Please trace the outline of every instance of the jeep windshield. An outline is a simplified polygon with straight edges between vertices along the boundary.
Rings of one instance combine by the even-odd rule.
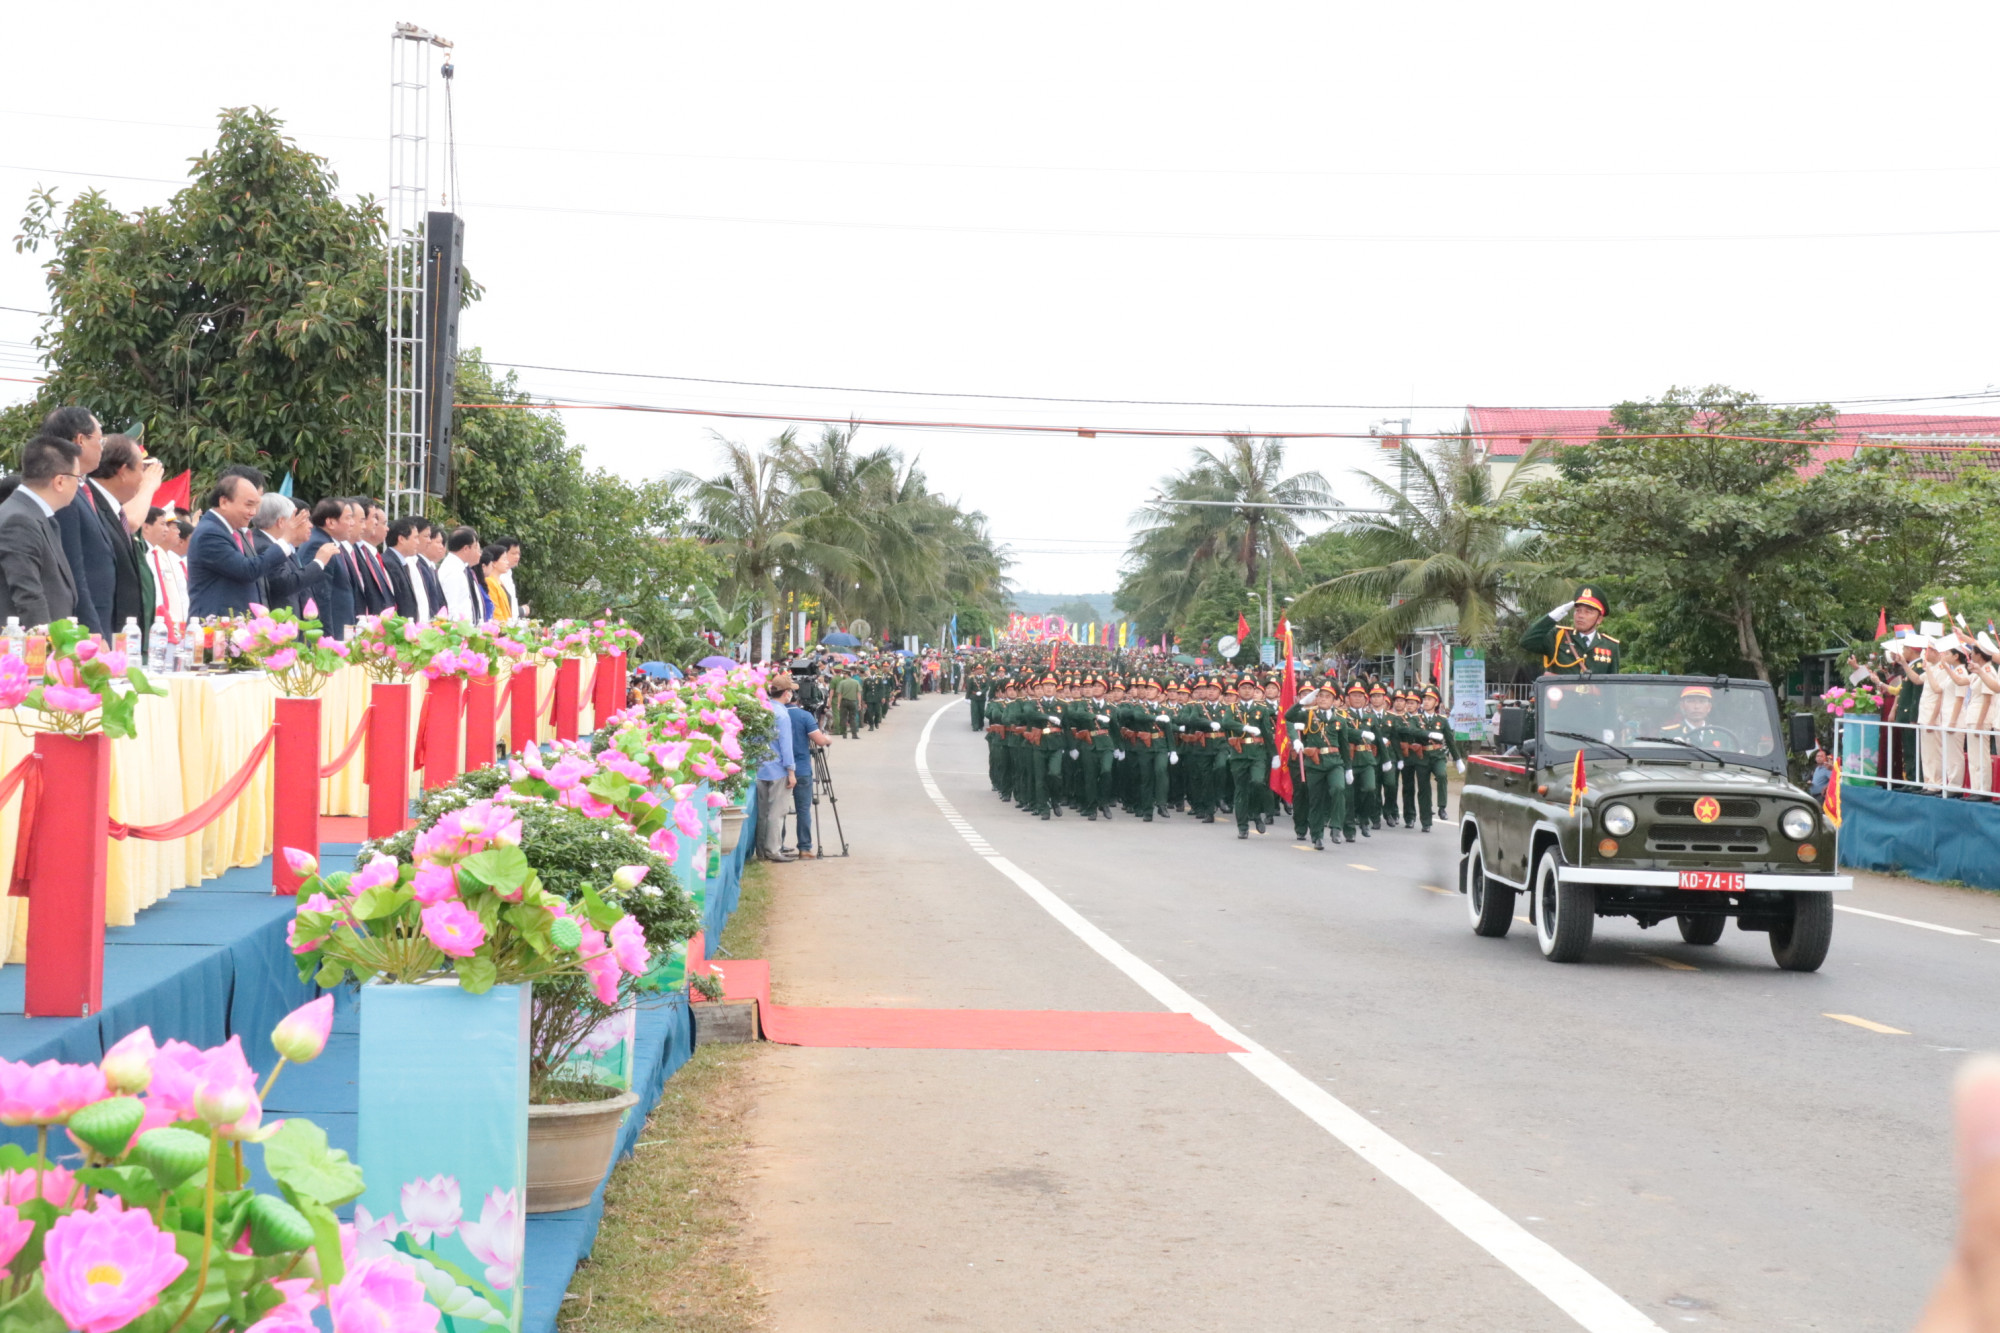
[[[1775,699],[1769,688],[1756,682],[1679,678],[1610,676],[1588,679],[1545,680],[1536,685],[1540,707],[1538,728],[1546,754],[1571,754],[1584,743],[1575,737],[1586,736],[1645,760],[1696,763],[1705,758],[1781,771],[1784,761]]]

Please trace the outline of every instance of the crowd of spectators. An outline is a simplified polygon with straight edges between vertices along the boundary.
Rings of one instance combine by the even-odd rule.
[[[1890,725],[1881,764],[1883,777],[1893,786],[1962,800],[1987,801],[1996,798],[1995,768],[2000,746],[2000,645],[1990,632],[1969,633],[1962,627],[1933,626],[1939,633],[1906,635],[1883,643],[1880,667],[1850,659],[1850,665],[1881,697],[1881,715]]]
[[[323,498],[309,505],[267,490],[266,474],[250,464],[222,469],[191,516],[152,503],[162,479],[162,466],[131,436],[107,433],[87,408],[71,406],[54,410],[21,452],[19,471],[0,480],[0,618],[14,617],[25,629],[70,616],[107,639],[134,627],[149,640],[157,626],[177,640],[188,620],[243,614],[253,604],[313,611],[327,635],[344,638],[359,616],[391,612],[425,621],[440,613],[475,621],[524,615],[512,577],[522,550],[513,538],[482,539],[471,526],[447,529],[420,515],[389,520],[380,500],[358,496]]]

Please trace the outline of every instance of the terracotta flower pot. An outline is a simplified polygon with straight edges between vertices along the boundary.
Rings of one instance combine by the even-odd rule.
[[[629,1091],[601,1101],[528,1106],[528,1163],[527,1212],[531,1214],[565,1210],[586,1205],[610,1169],[618,1132],[626,1111],[637,1103],[637,1094]]]
[[[722,807],[719,812],[720,820],[720,850],[725,855],[733,853],[737,846],[746,820],[747,810],[742,806],[733,805]]]

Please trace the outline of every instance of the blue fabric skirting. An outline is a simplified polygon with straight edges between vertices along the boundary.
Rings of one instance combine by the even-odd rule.
[[[1894,871],[1933,881],[1956,881],[1976,887],[2000,890],[2000,805],[1927,796],[1850,783],[1841,788],[1843,824],[1839,839],[1839,859],[1843,865],[1882,871]]]

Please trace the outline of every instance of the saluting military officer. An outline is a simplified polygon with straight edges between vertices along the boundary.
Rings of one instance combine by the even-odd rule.
[[[1608,609],[1604,597],[1590,586],[1581,587],[1573,600],[1555,608],[1528,628],[1521,641],[1524,650],[1541,656],[1543,674],[1578,676],[1596,674],[1616,674],[1620,669],[1621,642],[1601,630],[1600,625]],[[1572,617],[1569,625],[1559,624],[1566,615]]]

